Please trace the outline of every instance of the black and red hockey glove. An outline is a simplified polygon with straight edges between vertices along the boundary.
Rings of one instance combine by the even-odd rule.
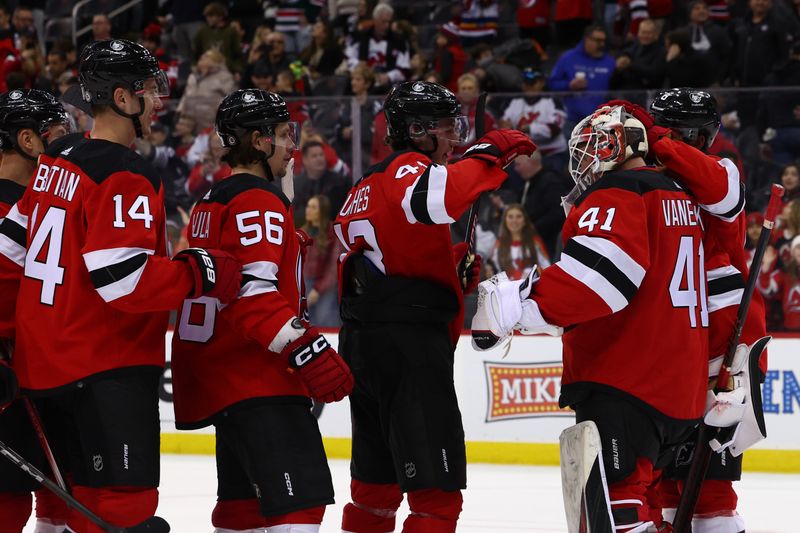
[[[280,354],[288,358],[289,367],[297,372],[308,388],[311,397],[316,401],[327,403],[339,401],[351,393],[354,385],[354,378],[348,366],[337,352],[333,349],[325,338],[313,327],[306,330],[302,336],[287,345]]]
[[[194,277],[194,290],[186,297],[191,298],[197,298],[201,296],[207,296],[217,298],[222,304],[227,304],[233,301],[238,295],[241,286],[242,274],[242,266],[234,257],[224,251],[215,249],[187,248],[175,255],[174,260],[184,261],[191,267]]]
[[[463,157],[474,157],[505,168],[517,157],[521,155],[529,156],[535,152],[537,147],[527,135],[517,130],[505,129],[491,131],[482,137],[478,141],[465,151]]]
[[[478,253],[468,257],[467,252],[468,247],[466,242],[461,242],[453,245],[453,252],[454,260],[457,266],[457,272],[463,272],[461,283],[463,293],[466,295],[473,293],[480,282],[480,278],[482,267],[482,258]],[[465,262],[469,262],[466,267],[461,264]]]
[[[296,229],[295,232],[299,242],[301,258],[304,260],[310,247],[314,244],[314,240],[308,233],[301,229]]]

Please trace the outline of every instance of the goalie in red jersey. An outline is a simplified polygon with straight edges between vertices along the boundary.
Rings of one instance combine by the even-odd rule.
[[[590,485],[563,483],[570,531],[578,531],[577,524],[586,521],[592,530],[634,533],[670,530],[662,521],[661,508],[655,496],[659,470],[674,446],[681,443],[703,415],[706,395],[708,310],[706,303],[700,206],[673,180],[644,163],[648,148],[645,126],[620,106],[601,108],[575,126],[570,139],[570,171],[577,185],[566,201],[570,209],[562,231],[564,247],[560,260],[537,275],[517,282],[495,277],[480,284],[478,309],[471,326],[476,347],[488,349],[518,329],[525,333],[556,333],[563,327],[563,372],[560,405],[574,408],[578,428],[592,428],[601,451],[594,461]],[[581,493],[599,497],[597,507],[579,505]],[[564,479],[572,480],[573,461],[562,461]],[[569,428],[562,437],[562,455],[569,438],[574,433]]]
[[[348,252],[340,265],[342,324],[339,349],[355,375],[355,387],[350,397],[353,434],[351,469],[351,502],[345,507],[342,526],[344,532],[381,533],[394,530],[396,512],[406,492],[411,513],[403,525],[404,533],[453,533],[463,504],[460,490],[466,487],[466,461],[463,429],[453,381],[453,356],[463,320],[463,295],[477,285],[480,261],[473,262],[463,285],[455,271],[467,248],[465,243],[452,246],[449,225],[461,216],[482,192],[498,188],[506,178],[505,168],[516,156],[533,154],[536,146],[521,132],[497,129],[480,139],[454,164],[445,164],[453,149],[467,137],[468,123],[454,94],[439,84],[412,81],[398,85],[388,94],[384,107],[393,153],[366,173],[351,190],[335,222],[334,231]]]

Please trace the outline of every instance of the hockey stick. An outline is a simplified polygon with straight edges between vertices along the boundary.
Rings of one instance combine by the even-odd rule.
[[[61,473],[46,436],[40,416],[33,402],[27,397],[23,397],[22,400],[25,406],[32,424],[37,435],[41,447],[46,457],[56,482],[63,491],[68,491],[66,483]]]
[[[715,392],[723,392],[728,381],[730,371],[760,270],[763,258],[776,217],[781,205],[780,200],[784,193],[784,189],[781,185],[773,184],[761,232],[750,268],[744,292],[737,312],[735,326],[717,380]],[[673,523],[674,533],[690,533],[691,521],[703,482],[706,476],[712,453],[709,443],[717,434],[718,429],[701,422],[692,460]]]
[[[171,529],[164,519],[154,516],[135,526],[124,528],[111,525],[99,517],[71,495],[60,487],[4,443],[0,440],[0,453],[44,486],[68,505],[82,514],[92,522],[108,533],[168,533]]]
[[[466,287],[466,275],[475,260],[476,231],[477,227],[477,220],[480,207],[480,195],[470,208],[464,241],[467,243],[467,250],[464,259],[459,266],[458,276],[462,283],[462,287]],[[476,134],[476,141],[482,137],[485,133],[485,108],[487,96],[487,92],[482,92],[479,96],[476,106],[474,119]]]

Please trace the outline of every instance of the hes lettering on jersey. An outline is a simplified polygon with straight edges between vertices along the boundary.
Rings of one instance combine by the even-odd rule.
[[[370,185],[366,185],[358,188],[354,191],[351,190],[347,197],[339,214],[339,216],[343,217],[358,214],[367,211],[369,204]]]
[[[48,165],[44,163],[40,163],[37,168],[36,173],[32,187],[35,192],[49,192],[68,201],[72,201],[80,180],[80,175],[68,169],[60,167],[56,165]]]

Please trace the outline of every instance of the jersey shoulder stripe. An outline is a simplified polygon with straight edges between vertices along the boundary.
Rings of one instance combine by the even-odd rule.
[[[0,203],[3,203],[9,206],[9,208],[19,201],[22,197],[25,189],[23,185],[7,179],[0,179]]]
[[[286,196],[278,186],[264,178],[255,175],[244,173],[238,173],[230,176],[215,184],[209,192],[199,203],[202,204],[215,203],[226,205],[239,195],[251,190],[263,190],[276,196],[287,209],[289,208],[291,203]]]
[[[624,271],[607,258],[591,247],[574,239],[570,239],[562,252],[580,263],[588,270],[592,270],[602,277],[622,295],[628,303],[633,299],[644,276],[643,269],[630,260],[642,272],[633,273]]]
[[[156,192],[160,191],[162,184],[160,177],[153,166],[139,154],[129,148],[118,143],[104,140],[87,138],[83,133],[76,133],[60,138],[48,147],[46,154],[55,159],[59,158],[67,161],[78,167],[86,176],[99,185],[112,175],[123,172],[141,175],[150,182]]]
[[[629,191],[641,196],[652,191],[659,190],[674,192],[682,190],[675,181],[660,173],[653,170],[639,169],[634,170],[614,171],[605,174],[588,188],[578,199],[575,204],[576,208],[592,193],[599,190],[612,189],[617,189]]]

